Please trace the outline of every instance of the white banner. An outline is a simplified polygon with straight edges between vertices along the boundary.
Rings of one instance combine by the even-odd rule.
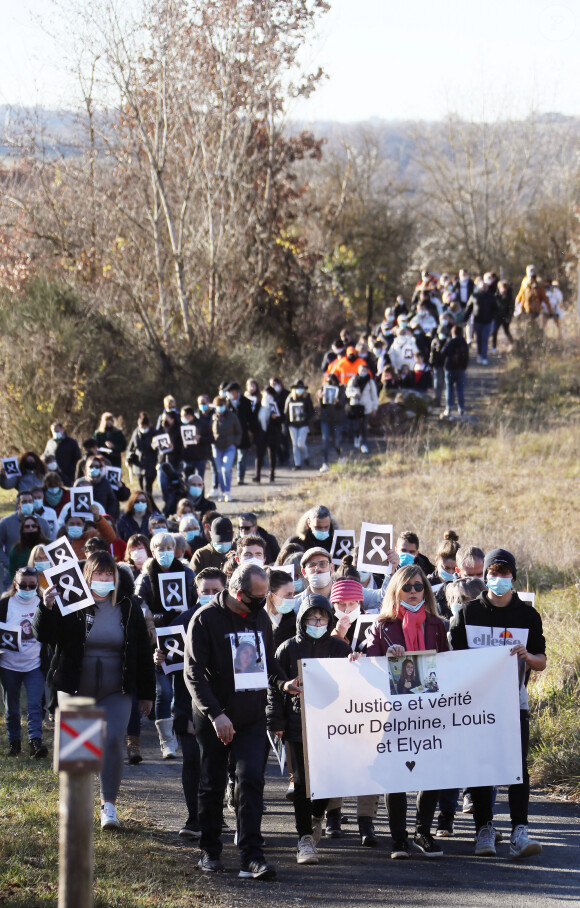
[[[362,658],[353,664],[346,659],[302,660],[304,726],[306,733],[307,775],[311,798],[326,798],[489,785],[508,785],[522,780],[517,660],[505,646],[439,654],[407,655],[404,659]]]

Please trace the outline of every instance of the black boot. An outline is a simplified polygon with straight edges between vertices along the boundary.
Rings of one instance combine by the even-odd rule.
[[[44,758],[48,756],[48,749],[42,742],[42,738],[32,738],[29,743],[30,745],[30,756],[39,759]]]
[[[376,847],[378,843],[378,839],[375,833],[371,817],[358,817],[358,826],[361,839],[361,845],[369,847]]]
[[[343,834],[341,828],[341,808],[336,808],[326,812],[326,836],[332,838],[337,838],[342,837]]]
[[[12,740],[8,743],[10,743],[9,749],[7,753],[8,756],[18,756],[21,752],[21,739],[16,740]]]

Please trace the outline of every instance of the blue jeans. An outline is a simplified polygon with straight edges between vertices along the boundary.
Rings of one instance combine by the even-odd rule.
[[[464,410],[465,402],[464,390],[465,386],[465,370],[445,370],[445,381],[446,409],[451,410],[454,404],[454,387],[457,391],[458,408],[462,411]]]
[[[171,673],[166,674],[161,670],[155,671],[156,689],[155,716],[156,720],[171,718],[171,706],[173,698],[173,686]]]
[[[42,705],[45,683],[45,676],[39,667],[27,672],[16,671],[1,667],[0,672],[0,680],[4,688],[7,732],[10,741],[17,741],[21,739],[21,729],[20,696],[22,684],[24,684],[27,696],[28,733],[29,739],[42,738]]]
[[[225,494],[231,491],[232,469],[236,454],[236,447],[232,445],[222,451],[214,446],[212,448],[216,466],[220,491]]]
[[[438,407],[441,403],[442,394],[444,383],[444,371],[442,366],[437,366],[433,368],[433,386],[435,394],[435,402]]]
[[[322,450],[323,463],[328,463],[329,459],[329,445],[331,441],[338,456],[341,455],[342,424],[331,424],[321,420]]]
[[[486,324],[482,324],[475,322],[474,327],[475,333],[477,340],[478,355],[483,359],[487,359],[488,351],[488,341],[493,329],[493,322]]]

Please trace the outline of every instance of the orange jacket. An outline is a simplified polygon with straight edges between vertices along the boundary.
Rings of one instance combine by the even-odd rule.
[[[528,314],[540,314],[543,302],[551,315],[552,309],[542,283],[537,280],[532,281],[526,276],[522,281],[520,289],[515,301],[516,305],[521,305],[524,312]]]
[[[353,362],[349,361],[346,356],[342,356],[333,361],[329,366],[327,370],[327,374],[336,374],[341,384],[346,385],[351,378],[358,374],[358,370],[361,365],[368,367],[367,361],[359,357]]]

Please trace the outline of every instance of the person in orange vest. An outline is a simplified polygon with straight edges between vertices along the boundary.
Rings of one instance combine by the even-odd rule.
[[[358,370],[360,366],[367,366],[366,360],[359,356],[358,352],[354,346],[349,346],[346,350],[346,354],[338,358],[331,363],[327,370],[327,374],[336,374],[341,384],[347,385],[350,379],[358,374]]]

